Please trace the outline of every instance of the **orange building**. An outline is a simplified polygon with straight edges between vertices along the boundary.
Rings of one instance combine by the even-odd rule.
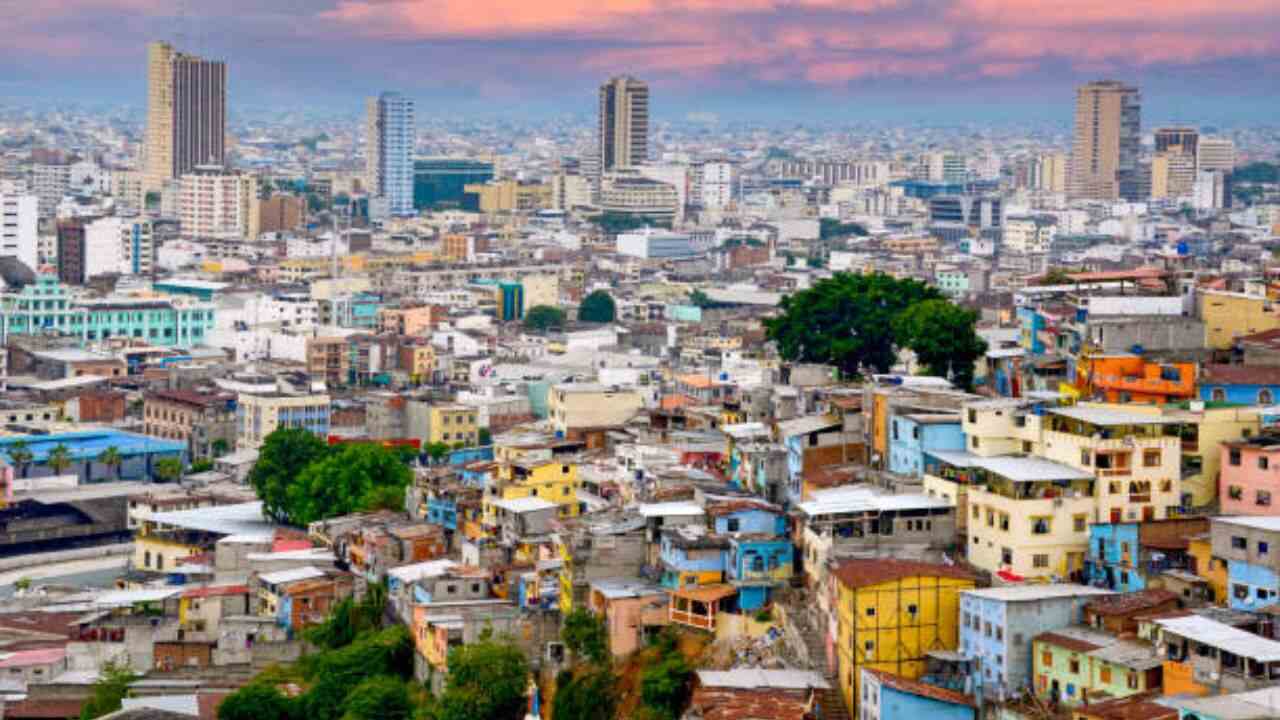
[[[1106,355],[1080,358],[1077,362],[1076,386],[1086,398],[1116,403],[1150,403],[1163,404],[1196,398],[1196,367],[1194,363],[1158,363],[1149,361],[1138,355]]]

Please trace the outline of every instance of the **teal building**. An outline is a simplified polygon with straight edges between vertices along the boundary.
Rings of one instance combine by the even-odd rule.
[[[52,334],[78,336],[86,343],[116,338],[130,338],[144,341],[151,345],[188,347],[203,344],[207,335],[215,326],[215,307],[211,303],[160,298],[111,297],[98,299],[83,298],[73,293],[53,275],[39,275],[35,282],[14,293],[0,294],[0,342],[6,342],[10,335]]]
[[[494,166],[493,162],[451,158],[420,159],[414,162],[413,199],[415,210],[455,208],[474,212],[478,210],[478,199],[476,195],[464,193],[466,184],[482,184],[494,179]]]

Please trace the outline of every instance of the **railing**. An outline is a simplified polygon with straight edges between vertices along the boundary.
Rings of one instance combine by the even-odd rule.
[[[1109,477],[1128,476],[1132,474],[1131,468],[1126,467],[1122,468],[1098,468],[1097,473],[1099,477]]]
[[[696,628],[714,631],[715,627],[715,620],[713,616],[707,616],[685,611],[681,611],[671,608],[669,612],[669,617],[670,621],[688,625]]]
[[[1135,503],[1144,503],[1151,502],[1151,496],[1149,492],[1145,494],[1129,494],[1129,501]]]

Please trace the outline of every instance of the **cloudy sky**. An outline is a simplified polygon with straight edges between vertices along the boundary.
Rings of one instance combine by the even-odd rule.
[[[166,39],[229,61],[234,104],[303,103],[316,108],[339,108],[381,88],[401,89],[417,98],[424,113],[484,110],[497,114],[555,110],[590,111],[594,84],[609,74],[627,72],[650,80],[656,112],[674,117],[694,109],[785,118],[823,115],[889,117],[909,109],[921,117],[1053,117],[1063,115],[1074,84],[1089,78],[1114,77],[1141,83],[1151,112],[1190,119],[1243,117],[1269,121],[1280,105],[1280,3],[1276,0],[0,0],[0,97],[143,102],[144,46],[149,39]]]

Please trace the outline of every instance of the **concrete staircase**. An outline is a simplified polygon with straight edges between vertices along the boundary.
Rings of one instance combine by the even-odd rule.
[[[838,681],[831,669],[826,666],[825,628],[819,624],[816,612],[803,593],[798,593],[788,615],[793,621],[796,629],[804,643],[813,670],[822,674],[830,688],[818,692],[818,704],[821,711],[820,720],[851,720],[849,709],[845,705]]]

